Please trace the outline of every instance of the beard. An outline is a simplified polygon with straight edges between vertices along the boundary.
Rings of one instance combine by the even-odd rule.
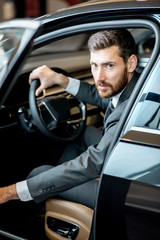
[[[123,73],[120,76],[117,82],[115,83],[117,84],[112,85],[111,83],[107,83],[106,85],[105,81],[96,82],[95,84],[98,92],[101,97],[104,98],[108,98],[116,95],[122,91],[126,86],[128,83],[128,81],[127,68],[125,68]],[[107,89],[101,90],[97,87],[100,85],[103,86],[107,86]]]

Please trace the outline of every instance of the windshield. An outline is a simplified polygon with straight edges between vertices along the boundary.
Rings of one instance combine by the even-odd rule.
[[[0,29],[0,82],[1,82],[6,71],[11,61],[16,54],[19,48],[21,40],[25,30],[24,29],[10,28],[7,29]]]

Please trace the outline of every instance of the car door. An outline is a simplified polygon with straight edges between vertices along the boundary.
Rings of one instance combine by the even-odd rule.
[[[159,55],[153,68],[148,75],[145,84],[139,89],[139,93],[134,105],[129,115],[128,119],[124,124],[120,139],[111,153],[110,157],[106,161],[103,171],[97,206],[96,223],[96,240],[100,236],[112,236],[112,239],[130,239],[134,240],[147,239],[152,239],[156,240],[160,239],[160,231],[159,227],[160,221],[160,86],[159,82],[160,70]]]
[[[16,80],[16,76],[18,73],[21,67],[24,60],[27,55],[32,44],[32,41],[36,33],[40,31],[40,22],[36,21],[26,20],[11,20],[13,21],[5,22],[0,24],[0,105],[2,105],[7,97],[14,84]]]

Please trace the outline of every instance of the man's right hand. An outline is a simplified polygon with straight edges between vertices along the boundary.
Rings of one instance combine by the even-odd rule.
[[[62,74],[57,73],[45,65],[44,65],[40,67],[39,67],[32,71],[29,77],[29,81],[30,85],[31,83],[34,79],[39,79],[41,84],[39,88],[36,91],[36,96],[38,96],[43,90],[56,84],[64,88],[66,88],[68,85],[69,81],[68,77],[67,77]]]

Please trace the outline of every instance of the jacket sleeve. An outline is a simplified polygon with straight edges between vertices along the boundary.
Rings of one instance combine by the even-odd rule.
[[[31,195],[33,199],[37,202],[43,201],[46,199],[58,194],[59,193],[68,190],[73,187],[94,179],[100,176],[103,165],[110,143],[111,142],[117,127],[121,113],[122,113],[124,108],[124,104],[122,104],[109,116],[108,120],[108,124],[105,124],[106,128],[106,131],[104,131],[104,134],[98,145],[94,145],[90,146],[87,150],[78,157],[72,160],[52,168],[31,178],[27,179],[27,184]]]
[[[31,178],[27,179],[27,183],[29,191],[33,199],[37,203],[54,196],[61,192],[68,190],[73,187],[77,186],[81,184],[94,179],[100,176],[101,171],[105,157],[112,135],[111,133],[106,133],[103,137],[101,141],[98,145],[90,146],[87,151],[83,153],[78,157],[74,159],[52,168]],[[104,142],[106,143],[104,146]]]

